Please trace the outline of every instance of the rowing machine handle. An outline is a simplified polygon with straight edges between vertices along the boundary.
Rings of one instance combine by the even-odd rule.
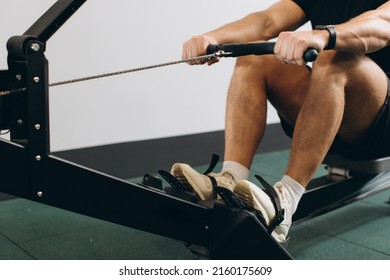
[[[213,54],[219,52],[224,52],[221,56],[226,57],[234,57],[250,55],[259,55],[274,54],[274,50],[275,44],[274,42],[263,42],[259,43],[234,44],[223,44],[209,45],[207,49],[207,54]],[[303,58],[307,62],[312,62],[316,60],[318,55],[318,51],[314,48],[310,48],[305,51]]]

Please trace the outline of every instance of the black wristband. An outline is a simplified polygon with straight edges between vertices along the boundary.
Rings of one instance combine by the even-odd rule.
[[[328,44],[324,50],[330,50],[334,48],[336,43],[336,35],[335,26],[333,25],[318,25],[314,27],[316,28],[314,29],[319,30],[327,30],[329,33],[329,39]]]

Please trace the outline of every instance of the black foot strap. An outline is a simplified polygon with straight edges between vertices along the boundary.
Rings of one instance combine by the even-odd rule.
[[[158,173],[168,182],[171,187],[177,190],[187,192],[194,193],[194,190],[189,185],[185,184],[184,184],[169,172],[165,170],[159,170]],[[213,198],[215,199],[217,198],[217,194],[215,189],[218,185],[216,180],[214,177],[207,175],[212,172],[217,164],[220,158],[217,154],[213,154],[209,165],[207,169],[203,174],[207,176],[208,176],[211,181],[213,188]]]
[[[267,193],[271,200],[275,209],[276,214],[274,219],[271,222],[270,220],[270,224],[267,228],[269,233],[272,233],[275,228],[281,224],[281,223],[284,219],[284,209],[281,208],[281,202],[279,197],[274,188],[264,180],[261,176],[257,175],[254,176],[259,180],[259,181],[263,187],[264,192]]]
[[[267,229],[268,231],[268,227],[264,218],[260,212],[252,208],[247,207],[237,195],[233,192],[226,188],[220,187],[216,187],[215,189],[217,194],[219,195],[226,205],[232,208],[237,208],[242,210],[246,210],[252,212]]]
[[[247,207],[245,205],[237,195],[231,191],[229,189],[217,186],[215,189],[216,192],[221,198],[225,203],[228,206],[232,208],[236,208],[244,210],[247,210]]]
[[[212,184],[213,190],[213,199],[217,199],[217,193],[216,189],[218,186],[218,184],[215,178],[211,176],[207,175],[206,175],[210,180]]]
[[[164,170],[159,170],[158,173],[168,182],[171,187],[177,190],[189,192],[193,193],[193,189],[191,187],[184,185],[174,176],[169,172]]]
[[[207,169],[203,174],[206,175],[212,172],[216,166],[220,158],[220,156],[215,154],[213,154],[208,168]]]
[[[207,176],[210,180],[212,184],[213,190],[213,198],[216,199],[217,197],[217,193],[216,189],[218,186],[218,184],[215,178],[211,176],[207,175],[213,171],[219,161],[220,157],[219,155],[213,154],[208,168],[207,169],[203,174]]]

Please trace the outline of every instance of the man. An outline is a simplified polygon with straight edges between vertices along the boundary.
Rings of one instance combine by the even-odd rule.
[[[208,44],[265,41],[277,37],[274,56],[246,56],[237,59],[227,98],[224,165],[221,173],[204,175],[198,173],[187,164],[175,163],[170,173],[191,186],[201,199],[213,199],[212,182],[232,190],[248,205],[261,213],[266,224],[271,226],[277,213],[272,197],[247,180],[250,166],[265,129],[267,99],[275,107],[280,116],[282,125],[288,135],[292,137],[291,153],[285,174],[274,187],[279,205],[284,211],[284,220],[273,230],[272,235],[278,242],[285,242],[291,224],[292,216],[307,185],[329,150],[357,157],[374,157],[390,155],[390,145],[388,89],[389,80],[386,73],[390,73],[390,30],[390,1],[367,0],[281,0],[263,11],[254,13],[203,35],[195,36],[183,45],[183,58],[194,57],[205,54]],[[311,70],[305,66],[302,55],[309,48],[316,48],[320,53]],[[310,31],[292,31],[308,21],[314,26],[325,25]],[[194,61],[190,64],[203,64],[207,61]],[[207,64],[217,63],[219,59],[212,59]]]

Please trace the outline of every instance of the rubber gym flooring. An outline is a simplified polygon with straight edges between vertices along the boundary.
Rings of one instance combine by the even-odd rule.
[[[0,195],[3,199],[0,203],[0,259],[7,260],[37,259],[50,260],[102,260],[112,260],[187,259],[201,259],[186,249],[182,242],[166,238],[83,216],[18,198],[8,198]],[[358,201],[321,216],[294,226],[291,230],[291,238],[288,249],[291,254],[297,260],[390,260],[390,207],[389,203],[390,189],[363,200]],[[288,150],[256,155],[251,174],[251,181],[254,174],[260,174],[272,184],[282,176],[287,160]],[[315,176],[324,174],[322,167]],[[198,166],[199,170],[205,170],[206,166]],[[134,178],[130,181],[139,182],[140,178]],[[137,215],[140,213],[129,213],[129,215]]]

